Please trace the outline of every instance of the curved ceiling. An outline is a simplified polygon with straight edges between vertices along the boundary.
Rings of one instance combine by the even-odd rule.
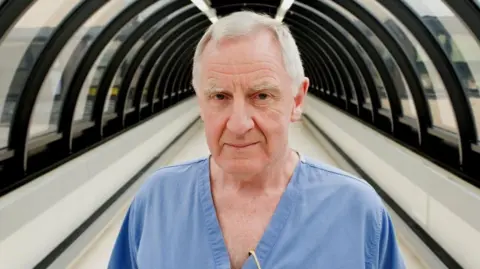
[[[195,46],[205,29],[218,18],[239,10],[251,10],[264,13],[282,20],[289,26],[299,46],[306,71],[312,82],[310,93],[394,140],[462,177],[470,183],[480,186],[480,173],[476,166],[480,159],[479,130],[480,124],[480,39],[480,11],[476,3],[468,1],[438,0],[425,2],[413,0],[393,1],[357,1],[353,0],[311,1],[296,1],[264,0],[191,2],[186,0],[97,1],[67,0],[60,1],[40,0],[5,0],[0,2],[0,164],[1,170],[0,192],[5,193],[63,162],[135,126],[192,95],[191,78],[192,58]]]

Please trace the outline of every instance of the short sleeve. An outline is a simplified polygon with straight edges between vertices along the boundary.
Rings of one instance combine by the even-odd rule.
[[[137,269],[138,267],[136,261],[138,247],[141,236],[142,220],[143,218],[139,216],[138,204],[134,201],[129,208],[124,219],[118,235],[113,248],[108,267],[110,269]]]
[[[376,233],[377,241],[377,258],[372,262],[373,268],[380,269],[402,269],[406,268],[400,249],[396,236],[395,230],[390,216],[383,206],[380,210],[377,229]]]

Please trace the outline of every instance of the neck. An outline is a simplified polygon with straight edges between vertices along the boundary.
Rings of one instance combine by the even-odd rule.
[[[251,174],[242,174],[240,175],[227,173],[218,166],[212,158],[211,164],[212,186],[214,190],[233,191],[239,194],[278,193],[282,193],[288,184],[292,176],[299,159],[298,154],[291,149],[289,147],[285,155],[272,163],[259,173]]]

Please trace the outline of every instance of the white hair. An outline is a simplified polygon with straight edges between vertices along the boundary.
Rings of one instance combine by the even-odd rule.
[[[213,40],[217,42],[224,38],[230,38],[249,35],[255,30],[263,28],[273,32],[280,45],[285,69],[293,81],[292,89],[293,95],[297,94],[298,89],[304,78],[304,71],[299,51],[295,41],[288,27],[281,22],[274,19],[269,16],[249,11],[240,11],[221,18],[209,27],[202,37],[197,46],[194,56],[193,62],[192,85],[197,89],[197,80],[200,73],[200,58],[204,49],[209,41]]]

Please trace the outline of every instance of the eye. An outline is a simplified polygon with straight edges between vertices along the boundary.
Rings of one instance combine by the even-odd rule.
[[[226,96],[224,94],[218,93],[216,94],[215,95],[214,93],[213,98],[217,100],[222,100],[226,99]]]
[[[259,93],[256,95],[256,99],[257,98],[261,100],[265,100],[268,99],[269,95],[265,93]]]

